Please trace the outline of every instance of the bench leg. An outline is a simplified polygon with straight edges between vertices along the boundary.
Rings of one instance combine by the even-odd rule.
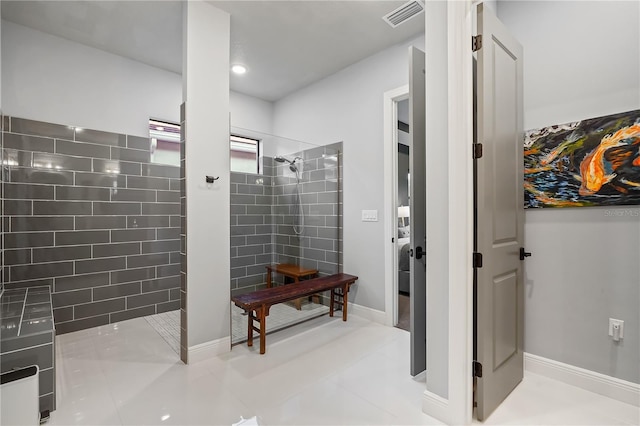
[[[260,354],[264,354],[266,350],[266,309],[262,308],[258,310],[258,314],[260,323]]]
[[[348,285],[344,285],[342,288],[343,296],[343,304],[342,308],[343,314],[343,321],[347,321],[347,313],[348,293]]]
[[[335,289],[331,289],[330,294],[330,313],[329,311],[330,317],[332,317],[334,316],[334,311]]]
[[[301,298],[299,298],[295,300],[295,305],[297,310],[301,310]],[[294,279],[294,285],[295,285],[299,284],[299,280],[296,276]]]
[[[267,288],[271,288],[272,286],[272,272],[270,267],[267,267],[267,271],[266,284]]]
[[[252,310],[248,312],[248,335],[247,344],[249,347],[253,346],[253,327],[254,315]]]

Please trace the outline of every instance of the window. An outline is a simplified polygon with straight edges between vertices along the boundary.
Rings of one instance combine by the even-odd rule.
[[[233,172],[237,172],[259,174],[259,140],[235,135],[230,135],[230,170]]]
[[[149,131],[151,144],[150,148],[151,156],[151,162],[176,166],[180,167],[180,125],[178,124],[151,119],[149,122]]]

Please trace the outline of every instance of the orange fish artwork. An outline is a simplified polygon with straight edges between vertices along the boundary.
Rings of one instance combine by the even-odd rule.
[[[630,111],[527,131],[525,135],[524,148],[524,170],[525,208],[559,208],[622,205],[640,205],[640,110]]]

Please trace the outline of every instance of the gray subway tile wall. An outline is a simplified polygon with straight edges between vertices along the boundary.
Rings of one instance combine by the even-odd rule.
[[[179,301],[180,317],[180,358],[186,365],[188,362],[188,335],[187,312],[187,255],[186,202],[185,180],[186,170],[186,103],[182,103],[180,107],[180,119],[181,123],[180,130],[180,166],[178,176],[171,177],[178,177],[180,182],[179,202],[179,213],[172,212],[172,214],[180,214],[181,224],[179,232],[180,250],[180,271]],[[149,166],[149,171],[154,174],[162,172],[158,168]],[[168,203],[167,206],[172,206]]]
[[[269,158],[263,158],[263,175],[231,172],[231,289],[232,295],[263,288],[266,284],[266,265],[273,263],[293,263],[319,270],[321,276],[342,271],[342,234],[340,230],[342,223],[342,197],[341,186],[342,142],[291,154],[302,158],[301,194],[305,224],[302,235],[296,235],[293,228],[297,198],[295,194],[297,182],[295,176],[289,169],[288,164],[280,165]],[[274,275],[274,281],[282,283],[282,278]]]
[[[84,329],[145,315],[179,309],[180,268],[179,259],[180,240],[179,221],[171,217],[180,215],[179,167],[149,163],[149,142],[147,138],[5,116],[2,121],[2,206],[6,225],[1,239],[4,252],[1,277],[6,288],[27,288],[46,285],[51,289],[56,330],[58,334]]]

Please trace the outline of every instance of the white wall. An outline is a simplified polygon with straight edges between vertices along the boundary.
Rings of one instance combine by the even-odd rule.
[[[526,261],[525,351],[633,382],[640,383],[640,205],[624,208],[591,208],[531,209],[526,211],[525,235],[527,248],[534,255]],[[498,16],[524,46],[524,86],[525,130],[640,108],[640,35],[639,31],[640,3],[603,1],[549,2],[520,1],[498,3]],[[606,335],[609,317],[625,320],[625,339],[617,345]]]
[[[412,44],[424,49],[424,36],[412,41],[394,46],[350,66],[333,75],[296,92],[275,103],[274,116],[274,134],[322,145],[344,141],[344,222],[344,272],[360,276],[357,285],[352,288],[353,295],[349,298],[355,303],[384,312],[384,213],[383,186],[384,182],[383,163],[383,93],[408,83],[408,46]],[[365,209],[378,211],[379,222],[361,222],[361,212]]]
[[[268,134],[273,134],[273,102],[266,101],[240,93],[231,91],[230,94],[230,116],[231,126]]]
[[[152,67],[135,61],[40,32],[8,21],[2,21],[2,100],[3,112],[9,115],[100,130],[143,136],[148,136],[148,119],[152,117],[177,122],[182,95],[180,75]]]
[[[229,163],[229,77],[230,15],[205,2],[193,1],[184,5],[183,72],[184,97],[186,116],[185,168],[187,223],[187,330],[190,362],[194,361],[195,354],[201,346],[219,340],[225,351],[229,348],[228,340],[230,333],[230,227],[229,204],[230,200]],[[211,185],[205,184],[205,175],[220,176],[219,180]]]

